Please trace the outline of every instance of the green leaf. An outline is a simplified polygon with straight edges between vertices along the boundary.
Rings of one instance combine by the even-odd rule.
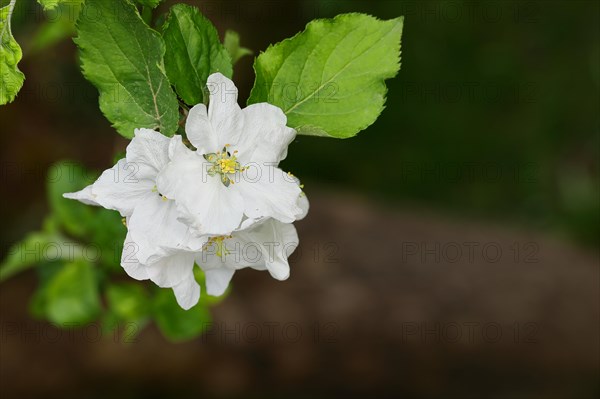
[[[46,313],[47,307],[47,291],[48,283],[63,269],[65,262],[57,261],[59,262],[46,262],[40,263],[36,270],[38,277],[38,285],[30,300],[29,309],[33,316],[38,319],[46,319],[47,317]]]
[[[61,18],[57,21],[45,21],[40,25],[32,36],[31,40],[27,49],[27,54],[30,55],[34,54],[44,49],[52,46],[73,35],[74,31],[74,24],[66,19]]]
[[[78,164],[70,161],[62,161],[55,164],[49,168],[47,178],[47,194],[50,207],[58,222],[68,233],[77,237],[85,237],[91,233],[95,217],[93,208],[80,202],[64,198],[63,194],[69,192],[74,192],[82,189],[93,182],[95,177]]]
[[[315,20],[308,24],[305,31],[270,47],[255,60],[256,80],[248,103],[268,102],[282,108],[288,118],[288,126],[297,129],[298,134],[349,138],[374,123],[384,108],[386,92],[385,80],[394,77],[399,71],[400,43],[404,18],[383,21],[369,15],[353,13],[340,15],[332,19]]]
[[[163,334],[172,341],[180,341],[192,339],[203,333],[207,328],[212,319],[208,308],[204,303],[200,303],[188,310],[184,310],[178,305],[173,292],[171,289],[162,289],[158,288],[154,300],[154,317],[157,325]]]
[[[58,324],[73,323],[86,323],[94,320],[98,315],[101,309],[96,278],[92,265],[87,261],[83,259],[79,259],[72,262],[68,263],[49,281],[45,291],[46,301],[46,314],[49,320]]]
[[[130,322],[140,322],[149,316],[150,312],[150,300],[145,290],[141,285],[133,283],[123,283],[119,284],[113,284],[109,285],[106,292],[109,309],[113,314],[117,316],[119,320]]]
[[[20,47],[12,35],[11,26],[11,19],[16,0],[12,0],[7,6],[0,8],[0,105],[6,104],[12,102],[23,85],[25,77],[23,73],[19,70],[17,65],[22,57],[22,52]]]
[[[155,8],[164,0],[135,0],[136,2],[142,6],[153,8]]]
[[[62,0],[37,0],[40,5],[45,9],[43,10],[52,10],[56,8],[60,2]]]
[[[75,19],[79,14],[83,0],[37,0],[47,10],[52,10],[59,6],[58,10],[54,11],[51,17],[42,22],[31,35],[31,37],[25,48],[27,55],[31,55],[52,46],[68,37],[72,37],[75,32]]]
[[[110,271],[122,273],[122,269],[120,265],[121,255],[122,250],[127,231],[120,214],[116,211],[96,207],[92,209],[94,213],[94,220],[88,224],[91,229],[91,244],[95,249],[100,250],[100,262]]]
[[[9,250],[7,256],[0,266],[0,282],[5,280],[12,276],[33,266],[61,260],[73,260],[83,257],[83,248],[78,244],[60,235],[43,232],[35,232],[29,234],[25,239],[12,246]]]
[[[206,88],[206,82],[209,75],[216,72],[220,72],[227,77],[232,77],[232,66],[230,57],[225,48],[221,43],[217,32],[212,23],[202,15],[198,9],[184,4],[177,4],[171,8],[169,15],[163,26],[163,37],[167,47],[165,58],[165,66],[168,77],[174,86],[178,95],[189,105],[194,105],[202,102],[207,103],[208,99],[208,92]]]
[[[77,7],[85,0],[37,0],[40,5],[45,9],[43,10],[54,10],[57,6],[62,5],[73,6]]]
[[[240,46],[240,38],[238,33],[232,30],[227,30],[225,34],[224,42],[224,46],[228,52],[231,58],[233,64],[236,64],[239,59],[247,55],[252,55],[253,51],[249,49]]]
[[[159,129],[161,133],[170,137],[178,128],[179,115],[177,99],[163,70],[164,43],[160,35],[146,25],[139,15],[135,7],[129,1],[97,0],[87,0],[76,24],[78,35],[75,41],[79,48],[83,72],[86,78],[97,87],[100,93],[100,108],[120,134],[128,138],[133,136],[135,128]],[[99,15],[103,18],[94,17]]]

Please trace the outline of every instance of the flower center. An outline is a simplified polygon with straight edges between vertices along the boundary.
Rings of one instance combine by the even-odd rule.
[[[211,237],[207,243],[203,247],[203,251],[207,251],[207,249],[214,246],[215,248],[215,253],[218,257],[222,258],[224,255],[228,255],[230,253],[227,249],[224,242],[227,239],[232,237],[230,236],[219,236],[215,237]]]
[[[237,156],[238,150],[234,151],[233,155],[226,149],[230,145],[226,145],[221,152],[205,154],[202,156],[212,165],[208,170],[209,177],[219,175],[224,186],[228,187],[229,185],[234,183],[234,181],[231,177],[237,172],[241,172],[245,170],[237,160]]]

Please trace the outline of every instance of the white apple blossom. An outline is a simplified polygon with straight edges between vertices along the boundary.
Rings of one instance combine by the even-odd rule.
[[[161,287],[172,287],[182,307],[187,304],[182,298],[189,297],[189,292],[182,289],[181,282],[187,282],[182,286],[199,293],[199,288],[193,279],[194,251],[199,252],[208,239],[190,234],[189,228],[178,220],[178,216],[174,202],[163,196],[156,188],[156,176],[168,163],[168,150],[170,139],[157,132],[147,129],[136,129],[134,137],[127,148],[126,158],[118,161],[114,167],[107,170],[91,185],[76,193],[65,193],[64,197],[79,200],[84,203],[98,205],[118,211],[126,218],[128,231],[122,258],[122,266],[131,277],[138,279],[150,279]],[[129,253],[134,246],[135,254]]]
[[[228,236],[214,237],[206,244],[202,252],[196,256],[196,262],[205,273],[206,289],[208,294],[218,296],[224,293],[236,270],[249,267],[258,270],[267,270],[276,280],[286,280],[290,274],[288,256],[295,250],[299,243],[298,236],[293,224],[285,223],[270,218],[253,224],[249,228],[237,231]]]
[[[274,278],[283,280],[289,277],[288,255],[298,246],[298,236],[291,222],[303,218],[310,207],[298,180],[290,174],[285,174],[276,166],[287,155],[287,147],[295,136],[295,131],[286,126],[287,119],[280,109],[267,103],[251,105],[243,110],[237,105],[237,90],[230,80],[218,73],[210,76],[207,85],[210,91],[210,106],[198,105],[190,110],[186,124],[187,137],[196,150],[192,151],[185,145],[181,136],[169,138],[149,129],[136,129],[134,138],[128,146],[125,158],[106,171],[91,185],[76,193],[65,193],[64,197],[119,211],[125,219],[128,230],[120,264],[131,278],[152,281],[162,288],[172,288],[180,306],[187,310],[198,302],[201,290],[193,274],[195,262],[205,271],[207,291],[210,295],[222,295],[236,270],[247,267],[269,271]]]
[[[157,187],[161,193],[174,200],[180,212],[180,218],[198,235],[220,236],[229,234],[238,228],[244,218],[255,219],[270,217],[285,223],[293,223],[302,212],[297,203],[302,190],[295,181],[276,166],[287,154],[287,147],[295,136],[295,130],[286,126],[287,118],[281,109],[267,103],[253,104],[242,110],[237,103],[237,89],[231,80],[219,73],[209,75],[207,86],[210,92],[210,103],[208,108],[203,104],[197,105],[190,110],[186,123],[187,137],[196,150],[188,149],[177,135],[171,142],[169,151],[170,163],[158,174]]]

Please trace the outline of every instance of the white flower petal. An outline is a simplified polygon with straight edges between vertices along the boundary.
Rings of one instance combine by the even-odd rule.
[[[297,204],[301,211],[300,213],[296,215],[296,220],[301,220],[305,218],[308,212],[310,207],[308,199],[305,193],[301,193],[298,199]]]
[[[92,191],[95,201],[107,209],[111,209],[119,211],[124,216],[130,216],[138,203],[154,193],[151,192],[155,184],[151,179],[141,178],[136,175],[140,168],[135,164],[128,163],[125,159],[120,159],[113,168],[104,171],[92,187]]]
[[[265,224],[264,228],[271,228],[274,235],[272,241],[282,243],[281,248],[274,251],[274,257],[268,260],[266,266],[273,278],[280,280],[284,280],[288,278],[290,274],[290,269],[288,260],[289,256],[293,253],[299,244],[299,239],[295,227],[291,224],[285,224],[272,220],[266,223]]]
[[[288,278],[290,273],[288,258],[297,247],[299,243],[298,236],[296,230],[292,224],[282,223],[272,219],[269,219],[256,225],[251,229],[239,233],[240,239],[250,243],[254,243],[258,245],[262,251],[262,262],[251,267],[255,268],[259,268],[264,265],[273,277],[279,280],[284,280]]]
[[[169,162],[168,151],[170,139],[155,131],[143,128],[141,129],[135,129],[135,136],[127,147],[126,154],[127,163],[137,166],[133,177],[140,179],[147,179],[154,180],[159,171]]]
[[[77,200],[87,205],[100,206],[100,205],[96,200],[95,196],[92,192],[92,185],[90,185],[81,190],[77,192],[69,193],[64,193],[63,196],[64,198]]]
[[[257,264],[264,263],[263,255],[261,246],[253,242],[244,239],[244,234],[239,234],[236,230],[231,236],[224,239],[222,243],[223,248],[219,248],[215,243],[208,242],[203,248],[203,250],[196,255],[196,263],[204,270],[215,269],[225,267],[237,270],[248,267],[252,267]]]
[[[227,267],[222,267],[218,268],[205,270],[205,277],[207,293],[213,296],[221,296],[226,290],[234,274],[235,270]]]
[[[200,296],[200,288],[193,275],[185,279],[177,285],[173,287],[174,294],[178,303],[184,310],[188,310],[197,304],[199,300]]]
[[[174,201],[166,200],[156,193],[138,204],[128,222],[128,227],[131,238],[139,247],[137,257],[143,264],[150,263],[157,257],[163,257],[175,250],[194,251],[199,251],[207,239],[197,237],[191,234],[189,227],[178,220],[178,212]]]
[[[152,263],[146,265],[148,275],[152,281],[160,287],[165,288],[173,288],[191,275],[193,276],[194,254],[190,252],[176,251],[170,255],[159,259]]]
[[[246,107],[243,111],[245,117],[244,124],[244,131],[236,148],[239,150],[239,158],[241,163],[253,162],[263,165],[267,165],[271,164],[276,165],[287,156],[287,149],[289,145],[294,139],[296,135],[296,131],[286,126],[287,118],[281,109],[273,105],[266,103],[258,103]]]
[[[252,218],[245,217],[240,226],[238,229],[240,231],[249,229],[257,223],[262,223],[265,219],[264,217]]]
[[[146,280],[150,278],[147,272],[146,267],[139,262],[136,255],[138,251],[138,246],[131,238],[130,234],[128,233],[125,239],[122,254],[121,261],[121,265],[127,274],[131,277],[137,280]]]
[[[187,153],[181,152],[159,175],[157,181],[158,191],[170,199],[175,200],[180,216],[180,220],[189,225],[194,232],[199,235],[209,235],[216,236],[229,234],[239,226],[243,216],[244,202],[240,194],[232,186],[226,187],[222,184],[218,176],[208,176],[207,171],[210,166],[202,157],[191,151]]]
[[[239,183],[234,188],[239,191],[245,202],[244,214],[251,219],[257,219],[261,217],[271,217],[286,223],[291,223],[296,219],[296,215],[302,214],[302,209],[298,207],[297,203],[301,190],[294,180],[288,177],[281,169],[275,167],[271,167],[267,169],[259,169],[257,174],[249,169],[242,177]]]
[[[212,126],[208,117],[207,107],[203,104],[199,104],[190,109],[186,121],[185,129],[187,137],[197,150],[203,154],[210,153],[214,153],[221,150],[222,147],[219,148],[218,139],[217,135]]]
[[[235,145],[239,140],[243,130],[244,124],[244,114],[239,106],[237,102],[238,94],[238,90],[232,81],[220,73],[214,73],[209,76],[207,82],[207,88],[210,94],[210,100],[208,110],[208,117],[213,130],[217,137],[218,150],[227,144]]]
[[[178,135],[174,135],[169,144],[168,153],[170,161],[171,160],[182,158],[189,155],[193,155],[195,152],[186,147],[182,140],[182,136]]]

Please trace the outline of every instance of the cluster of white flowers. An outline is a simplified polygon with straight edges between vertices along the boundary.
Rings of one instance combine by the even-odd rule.
[[[104,171],[97,181],[79,192],[63,194],[65,197],[119,211],[124,218],[128,231],[120,264],[130,276],[139,280],[149,279],[161,287],[172,288],[181,307],[188,310],[198,302],[201,290],[193,274],[195,263],[204,271],[208,295],[222,295],[236,270],[247,267],[268,271],[276,279],[283,280],[289,277],[288,255],[298,246],[298,237],[292,222],[303,218],[308,210],[308,202],[296,178],[276,167],[287,154],[287,148],[295,136],[295,130],[286,126],[287,119],[281,109],[267,103],[253,104],[242,110],[237,103],[237,89],[231,80],[218,73],[208,77],[207,87],[210,93],[209,107],[199,103],[189,111],[185,128],[189,143],[187,147],[180,135],[168,138],[150,129],[136,129],[135,136],[127,147],[126,156],[112,168]]]

